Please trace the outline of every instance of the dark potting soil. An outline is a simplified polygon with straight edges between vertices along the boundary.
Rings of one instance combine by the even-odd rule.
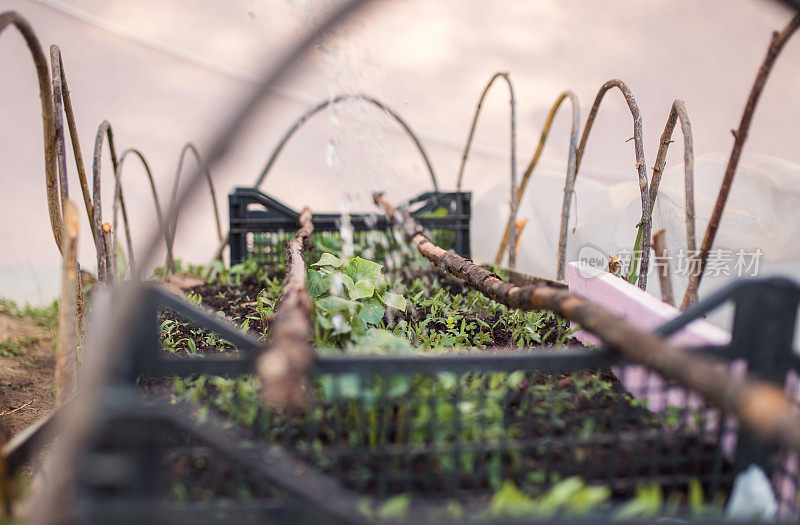
[[[304,416],[287,420],[273,420],[269,435],[277,442],[290,443],[293,450],[313,464],[341,479],[346,485],[358,491],[381,496],[403,493],[417,493],[430,497],[477,495],[488,490],[500,481],[509,480],[535,494],[546,490],[557,479],[577,475],[588,483],[610,484],[615,499],[633,498],[637,485],[656,483],[662,485],[666,496],[676,492],[686,494],[691,479],[700,483],[707,497],[730,493],[733,468],[714,444],[714,428],[698,429],[685,424],[668,426],[663,419],[632,398],[611,370],[584,370],[563,373],[528,372],[516,388],[499,398],[488,394],[489,377],[474,376],[470,381],[484,381],[488,389],[460,398],[444,398],[449,405],[497,403],[502,410],[501,435],[491,433],[498,423],[490,417],[471,423],[439,417],[435,421],[409,422],[409,418],[434,401],[417,391],[382,403],[376,410],[360,407],[345,400],[337,402],[314,401],[322,407],[321,416],[310,426]],[[364,426],[370,420],[383,422],[377,437],[369,438]],[[589,383],[606,383],[603,388],[587,389]],[[342,425],[342,421],[363,422],[359,426]],[[534,480],[536,473],[547,473]]]
[[[242,284],[206,284],[189,289],[188,294],[198,294],[201,298],[201,305],[212,312],[219,312],[224,315],[223,319],[230,322],[237,330],[247,319],[251,335],[257,338],[268,331],[269,319],[261,316],[256,309],[258,295],[264,288],[264,284],[253,278],[244,278]],[[173,341],[170,350],[177,355],[183,356],[197,354],[216,357],[236,356],[237,351],[233,345],[226,342],[220,345],[218,340],[209,339],[209,333],[196,327],[185,319],[171,311],[164,309],[159,314],[159,322],[172,321]],[[162,329],[162,345],[167,335]],[[276,272],[276,276],[282,276]]]
[[[685,492],[690,477],[699,480],[709,497],[714,490],[729,494],[731,466],[727,460],[719,457],[710,432],[687,429],[677,433],[663,419],[632,398],[611,370],[583,370],[560,374],[528,373],[517,389],[503,398],[504,428],[514,428],[512,448],[485,446],[472,454],[473,472],[459,472],[455,482],[452,466],[445,468],[440,451],[413,452],[413,447],[398,457],[396,446],[406,446],[397,420],[404,403],[401,398],[381,406],[379,418],[390,422],[384,442],[387,447],[364,452],[364,443],[351,443],[347,428],[339,424],[341,404],[324,405],[321,420],[313,425],[320,432],[315,435],[303,435],[306,422],[286,420],[271,432],[272,437],[286,443],[296,442],[290,447],[325,471],[336,473],[348,486],[374,494],[413,492],[444,493],[449,490],[486,491],[491,485],[492,469],[499,467],[504,476],[521,486],[530,485],[529,474],[541,470],[564,476],[580,475],[588,482],[616,481],[613,490],[616,497],[631,497],[636,484],[658,481],[666,488]],[[256,298],[264,286],[252,278],[238,285],[208,284],[190,290],[201,297],[203,306],[223,313],[226,318],[239,325],[247,319],[251,330],[257,335],[268,332],[268,321],[261,318],[255,310]],[[195,352],[205,355],[230,354],[234,349],[221,351],[205,343],[207,335],[178,321],[175,335],[177,352],[192,352],[188,340],[194,340]],[[463,282],[432,269],[402,273],[405,282],[418,278],[456,294],[464,294],[470,290]],[[486,349],[511,346],[511,334],[497,316],[478,311],[473,316],[492,326],[492,342]],[[556,343],[558,323],[551,318],[540,330],[545,345]],[[593,377],[611,386],[590,392],[580,386]],[[410,322],[423,320],[427,313],[419,309],[399,316]],[[563,404],[556,418],[549,404],[556,398]],[[173,467],[189,475],[192,471],[177,459]],[[168,311],[161,313],[164,320],[182,320]],[[537,385],[551,385],[546,395],[535,389]],[[297,446],[304,439],[312,446],[317,441],[322,448]],[[433,323],[429,327],[444,330],[444,325]],[[615,433],[625,435],[627,439],[613,439]],[[340,433],[331,433],[331,428],[340,428]],[[576,378],[586,380],[576,385]],[[706,475],[716,472],[712,479]]]

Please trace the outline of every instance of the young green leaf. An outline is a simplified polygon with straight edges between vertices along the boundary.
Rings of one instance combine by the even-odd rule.
[[[357,307],[357,303],[337,296],[329,296],[318,299],[315,304],[317,308],[326,312],[352,311]]]
[[[395,293],[389,292],[385,292],[380,298],[383,303],[391,307],[401,311],[405,311],[407,306],[406,299],[402,295]]]
[[[373,284],[369,280],[363,279],[358,281],[352,286],[348,288],[350,299],[354,300],[361,299],[370,298],[374,294],[375,288]]]
[[[357,316],[366,323],[375,325],[381,322],[385,313],[385,310],[381,302],[374,298],[365,299],[361,304],[361,308]]]
[[[341,272],[334,272],[330,274],[331,280],[331,284],[329,290],[332,294],[342,296],[344,295],[342,287],[348,292],[353,288],[354,284],[353,280],[347,275]]]
[[[383,279],[381,272],[382,265],[359,257],[354,257],[341,267],[341,271],[353,279],[354,283],[363,280],[367,280],[377,287]]]
[[[324,274],[316,270],[309,269],[307,273],[307,286],[310,297],[315,299],[330,290],[331,284],[331,274]]]
[[[322,254],[319,261],[311,265],[314,266],[332,266],[338,268],[345,264],[345,262],[332,254],[327,252]]]

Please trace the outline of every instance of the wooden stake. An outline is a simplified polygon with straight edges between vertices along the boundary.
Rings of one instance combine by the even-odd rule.
[[[64,204],[62,247],[62,285],[58,321],[58,343],[56,353],[56,406],[61,406],[75,393],[76,387],[77,365],[76,355],[77,337],[76,333],[77,327],[76,315],[78,298],[76,256],[78,229],[78,213],[73,201],[67,200]]]
[[[303,252],[311,247],[311,235],[313,231],[312,215],[310,209],[305,208],[300,217],[301,226],[295,237],[287,243],[285,254],[287,273],[280,303],[270,324],[271,340],[257,360],[256,369],[262,380],[262,392],[265,400],[268,404],[282,408],[297,409],[305,405],[308,395],[308,378],[314,363],[315,355],[308,341],[314,336],[311,321],[312,303],[306,287],[306,269]]]
[[[374,202],[383,208],[390,220],[402,228],[416,246],[420,253],[440,268],[460,278],[485,295],[508,306],[524,310],[547,309],[581,325],[582,328],[598,336],[608,347],[617,351],[632,362],[641,364],[695,392],[725,412],[735,414],[750,433],[768,443],[783,445],[800,452],[800,409],[778,386],[749,376],[742,378],[734,376],[729,370],[729,361],[700,355],[671,344],[660,336],[639,330],[629,322],[610,313],[603,308],[569,291],[544,285],[520,286],[505,282],[488,270],[450,251],[445,250],[431,242],[418,222],[404,209],[395,207],[384,199],[383,194],[373,194]]]
[[[653,235],[653,244],[661,291],[662,300],[671,306],[675,306],[674,296],[671,279],[671,272],[666,245],[665,236],[665,230],[661,229]]]

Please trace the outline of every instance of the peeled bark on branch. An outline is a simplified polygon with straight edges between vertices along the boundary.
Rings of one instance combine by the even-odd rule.
[[[306,270],[303,251],[310,248],[313,227],[311,211],[306,207],[299,218],[301,226],[295,237],[287,243],[285,255],[287,272],[281,300],[270,325],[271,339],[267,347],[257,359],[256,369],[262,380],[262,391],[265,401],[270,405],[282,408],[297,409],[305,405],[308,391],[307,381],[314,363],[314,352],[309,343],[313,333],[311,322],[312,303],[306,287]]]
[[[598,336],[608,347],[617,351],[632,362],[641,364],[699,394],[715,406],[738,417],[744,427],[752,434],[768,443],[783,445],[800,452],[800,409],[787,397],[777,385],[750,377],[736,378],[728,369],[728,362],[700,355],[671,344],[661,337],[638,329],[627,321],[608,312],[603,308],[569,291],[545,285],[520,286],[505,282],[488,270],[452,252],[444,250],[430,241],[417,221],[404,209],[395,207],[384,199],[383,194],[374,194],[373,199],[386,213],[413,241],[420,253],[440,268],[462,279],[474,288],[489,297],[510,307],[526,310],[547,309],[581,325],[582,328]]]

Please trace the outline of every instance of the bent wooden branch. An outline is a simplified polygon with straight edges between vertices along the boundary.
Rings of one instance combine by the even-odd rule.
[[[557,279],[563,280],[565,269],[565,256],[569,209],[575,182],[578,141],[578,136],[580,132],[580,106],[576,95],[572,91],[568,90],[561,93],[552,106],[544,124],[537,147],[533,156],[521,178],[515,197],[515,202],[518,209],[530,178],[541,157],[556,115],[562,103],[568,99],[572,107],[572,112],[568,162],[566,174],[564,200],[562,208],[562,219],[560,231],[557,264]],[[495,260],[495,265],[500,265],[510,237],[513,224],[511,215],[505,229]]]
[[[95,227],[93,213],[93,205],[89,191],[82,151],[80,145],[74,113],[60,49],[57,45],[51,44],[50,49],[51,59],[53,94],[57,127],[60,123],[62,110],[65,115],[72,145],[74,158],[78,175],[85,207],[93,237]],[[66,156],[61,150],[65,148],[63,129],[60,133],[56,130],[61,139],[58,145],[60,154]]]
[[[680,121],[684,144],[684,176],[685,198],[685,214],[687,245],[687,257],[693,256],[696,248],[695,224],[694,187],[694,162],[693,137],[688,113],[682,100],[677,99],[673,101],[668,119],[661,137],[650,185],[650,209],[654,209],[661,179],[666,162],[666,157],[673,131],[678,120]],[[696,287],[692,289],[691,280],[686,292],[692,302],[696,301]]]
[[[700,248],[699,259],[700,271],[693,272],[681,306],[684,310],[692,300],[692,294],[696,294],[707,262],[708,256],[714,241],[731,187],[741,154],[755,110],[757,104],[771,70],[779,54],[788,40],[800,27],[800,15],[796,15],[781,32],[774,31],[767,54],[759,70],[749,95],[740,123],[738,130],[733,132],[735,140],[725,172],[719,193]]]
[[[267,162],[252,187],[259,189],[284,148],[297,131],[310,119],[315,115],[326,108],[346,102],[355,101],[360,101],[368,103],[383,111],[399,125],[414,145],[426,167],[433,186],[434,191],[439,191],[438,181],[429,157],[420,140],[408,123],[393,109],[374,97],[363,93],[342,93],[319,103],[302,114],[285,133],[273,150]]]
[[[108,121],[103,121],[98,128],[95,141],[93,159],[92,210],[94,242],[97,249],[97,263],[98,281],[104,284],[108,282],[109,278],[108,267],[112,256],[111,249],[103,232],[101,189],[101,154],[104,137],[107,137],[114,173],[117,173],[118,163],[112,130]],[[128,242],[130,246],[130,234],[127,217],[127,212],[123,206],[123,214]]]
[[[464,171],[471,147],[479,117],[486,97],[494,82],[499,78],[504,79],[508,87],[510,108],[510,138],[509,142],[510,152],[510,194],[509,237],[516,240],[515,222],[516,222],[518,200],[516,197],[517,193],[516,170],[516,100],[513,85],[507,72],[496,72],[484,88],[478,101],[462,156],[457,179],[456,191],[461,191]],[[508,249],[509,267],[514,269],[516,265],[516,256],[513,243]]]
[[[178,191],[185,158],[187,153],[191,152],[196,160],[198,166],[202,168],[205,175],[212,203],[218,240],[221,244],[224,238],[222,232],[219,209],[217,202],[216,192],[212,176],[204,164],[197,147],[191,142],[184,143],[184,145],[179,156],[178,164],[173,183],[172,191],[170,199],[170,207],[174,204]],[[165,268],[168,273],[175,271],[174,264],[173,253],[175,237],[177,226],[178,215],[176,213],[175,220],[168,227],[169,245],[167,249],[167,259],[165,262]],[[221,252],[217,258],[222,261]]]
[[[306,402],[308,390],[307,379],[314,363],[314,352],[309,343],[313,333],[311,322],[312,304],[306,286],[306,270],[303,252],[310,247],[313,226],[311,211],[306,207],[299,218],[301,226],[295,237],[287,243],[285,255],[287,272],[281,300],[270,324],[271,339],[267,347],[257,359],[256,369],[262,380],[262,392],[265,400],[268,404],[282,408],[295,409],[302,407]]]
[[[526,310],[546,309],[555,312],[601,338],[604,343],[632,362],[644,365],[666,378],[671,379],[696,392],[723,411],[735,414],[743,425],[755,436],[769,443],[778,443],[800,452],[800,410],[776,385],[747,376],[743,378],[736,377],[730,372],[726,361],[700,355],[671,344],[659,336],[639,330],[629,322],[610,313],[603,308],[571,292],[545,285],[520,286],[505,282],[488,270],[452,252],[445,250],[431,242],[418,222],[404,209],[395,207],[384,199],[383,194],[374,194],[373,198],[376,204],[382,207],[392,222],[400,226],[413,241],[420,253],[441,269],[460,278],[485,295],[510,307]]]
[[[168,270],[174,268],[172,245],[168,228],[163,217],[162,209],[156,188],[152,171],[149,164],[141,151],[135,148],[128,148],[120,156],[116,163],[115,170],[115,186],[113,208],[113,226],[112,230],[116,236],[117,228],[118,209],[121,209],[126,235],[130,273],[133,277],[136,273],[136,268],[132,244],[125,211],[122,190],[122,176],[124,163],[128,155],[132,155],[139,160],[142,168],[148,180],[153,200],[158,225],[162,232],[164,238],[166,250],[166,266]],[[112,259],[116,258],[116,246],[113,251]]]
[[[27,20],[14,11],[0,12],[0,34],[9,26],[14,25],[23,37],[30,51],[36,69],[42,112],[46,190],[49,214],[52,230],[58,249],[61,250],[62,221],[57,178],[56,174],[55,139],[55,120],[52,94],[50,88],[50,74],[45,56],[34,32]]]
[[[606,93],[613,88],[617,88],[624,96],[632,117],[633,129],[633,136],[638,182],[641,196],[642,212],[641,224],[643,240],[649,241],[651,236],[651,209],[650,196],[648,188],[647,171],[643,143],[643,137],[642,118],[636,100],[626,83],[618,79],[612,79],[602,85],[595,98],[587,118],[578,148],[576,159],[575,178],[579,172],[587,142],[602,101]],[[646,289],[649,261],[649,246],[645,246],[646,241],[641,248],[641,262],[639,268],[638,286],[642,289]],[[565,206],[566,212],[562,212],[562,232],[566,232],[563,221],[569,217],[569,208]]]

